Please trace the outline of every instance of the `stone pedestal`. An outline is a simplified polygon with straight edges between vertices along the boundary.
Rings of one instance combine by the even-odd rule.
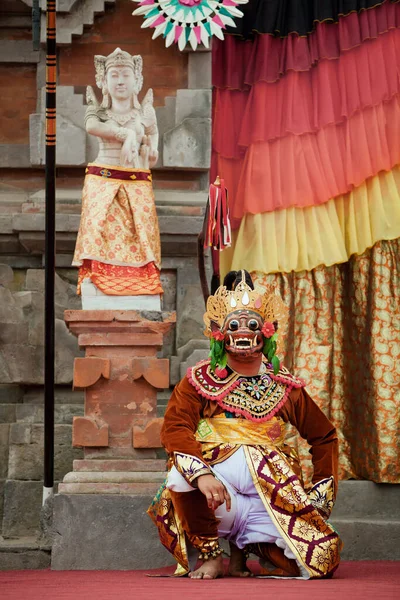
[[[73,446],[84,448],[84,459],[74,461],[73,471],[65,476],[55,497],[54,528],[59,533],[53,547],[52,567],[56,569],[119,569],[142,568],[171,564],[171,560],[158,542],[156,530],[145,513],[145,509],[165,478],[165,460],[157,458],[157,449],[161,448],[160,433],[162,419],[157,417],[157,391],[169,388],[169,360],[157,356],[163,345],[163,337],[175,324],[175,313],[123,311],[109,310],[95,311],[65,311],[65,320],[71,332],[78,337],[79,346],[85,349],[85,358],[75,358],[73,386],[85,392],[84,416],[75,417],[73,421]],[[157,565],[144,561],[145,552],[143,546],[146,542],[156,549]],[[129,539],[129,547],[119,548],[118,539]]]

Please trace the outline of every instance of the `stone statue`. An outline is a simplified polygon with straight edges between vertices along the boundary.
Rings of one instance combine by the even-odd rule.
[[[99,137],[99,153],[95,161],[87,166],[82,201],[82,213],[73,264],[80,267],[77,293],[82,293],[83,308],[145,308],[153,310],[158,309],[162,292],[160,281],[160,239],[150,169],[158,161],[158,131],[155,111],[153,105],[153,91],[149,89],[140,105],[138,97],[143,85],[142,56],[132,56],[118,48],[108,56],[95,56],[96,83],[103,95],[102,103],[98,102],[91,86],[86,89],[88,106],[85,121],[87,133]],[[136,297],[133,302],[126,299],[105,299],[103,295]]]

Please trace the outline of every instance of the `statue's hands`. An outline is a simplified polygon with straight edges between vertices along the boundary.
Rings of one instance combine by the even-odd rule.
[[[215,511],[219,506],[226,502],[226,508],[229,513],[231,506],[231,499],[229,494],[224,485],[211,474],[199,476],[196,481],[198,488],[206,497],[209,508]]]
[[[149,163],[149,153],[150,151],[149,140],[148,136],[143,136],[141,141],[140,152],[139,150],[141,161],[141,167],[145,169],[146,169],[150,168]]]
[[[151,142],[150,137],[146,135],[142,137],[140,152],[140,154],[142,161],[142,167],[147,169],[148,168],[152,168],[156,163],[158,159],[158,151],[151,147]]]
[[[123,144],[121,149],[120,160],[122,166],[132,166],[136,167],[137,158],[136,141],[136,136],[133,131],[129,131],[129,132]]]
[[[151,168],[157,163],[159,154],[157,150],[153,149],[151,149],[149,153],[149,167]]]

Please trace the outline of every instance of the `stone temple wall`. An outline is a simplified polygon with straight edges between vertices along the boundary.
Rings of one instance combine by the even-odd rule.
[[[134,8],[132,0],[57,0],[57,37],[58,41],[56,251],[56,304],[55,477],[58,482],[72,469],[72,460],[81,457],[81,450],[71,448],[72,417],[83,414],[83,393],[72,390],[73,359],[81,354],[76,338],[69,333],[63,319],[64,309],[80,309],[80,300],[76,293],[77,271],[71,264],[80,217],[81,195],[85,166],[95,155],[98,143],[87,135],[83,127],[86,85],[95,86],[93,54],[108,54],[118,47],[144,57],[144,91],[153,87],[160,134],[160,158],[153,174],[162,245],[162,282],[165,289],[163,310],[177,310],[178,320],[162,351],[171,359],[171,386],[176,383],[188,366],[207,353],[207,343],[202,334],[203,303],[197,268],[197,236],[202,226],[207,193],[211,145],[211,60],[209,51],[180,53],[176,47],[166,49],[162,39],[151,41],[151,32],[141,29],[141,19],[130,15]],[[7,563],[11,569],[14,565],[39,567],[49,563],[46,551],[30,553],[38,532],[42,491],[44,326],[44,149],[45,23],[42,15],[42,48],[34,53],[31,40],[31,0],[4,0],[0,5],[0,239],[0,553],[4,544],[24,550],[25,562]],[[163,414],[169,394],[167,389],[159,393],[158,417]]]

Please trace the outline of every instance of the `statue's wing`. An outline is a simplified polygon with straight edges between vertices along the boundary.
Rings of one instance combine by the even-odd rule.
[[[99,107],[99,103],[97,99],[93,89],[92,86],[88,86],[86,90],[86,99],[88,106],[90,106],[94,108],[98,108]]]
[[[151,108],[153,108],[154,96],[152,88],[149,88],[143,99],[142,104],[143,109],[144,107],[151,106]]]
[[[156,115],[155,110],[153,104],[154,99],[153,90],[149,88],[141,104],[142,117],[144,122],[147,127],[151,125],[156,122]]]

